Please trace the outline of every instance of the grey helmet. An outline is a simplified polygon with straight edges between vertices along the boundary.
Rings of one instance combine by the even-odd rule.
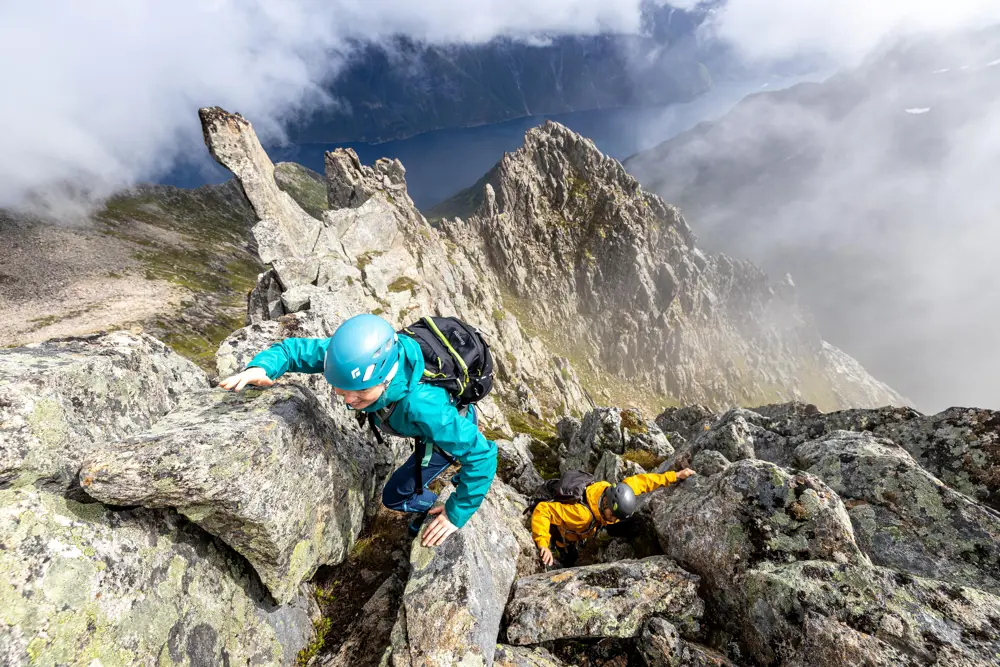
[[[629,485],[620,481],[617,485],[609,487],[602,495],[602,504],[603,508],[611,509],[614,515],[617,519],[622,520],[629,518],[635,510],[637,502],[635,493]]]

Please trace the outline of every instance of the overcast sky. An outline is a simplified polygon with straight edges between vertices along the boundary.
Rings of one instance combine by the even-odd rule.
[[[703,214],[689,220],[696,232],[725,252],[754,260],[778,275],[787,268],[805,289],[807,307],[820,316],[821,333],[864,363],[869,370],[917,403],[918,408],[931,413],[955,405],[1000,408],[1000,354],[996,348],[1000,326],[1000,275],[995,269],[1000,237],[1000,86],[1000,54],[995,40],[976,40],[968,32],[955,39],[934,39],[956,29],[1000,24],[1000,1],[956,0],[952,2],[839,0],[736,0],[716,18],[714,30],[739,46],[748,57],[781,57],[814,47],[851,64],[908,30],[922,32],[921,44],[933,44],[905,63],[906,73],[883,66],[878,72],[858,76],[865,94],[844,119],[830,114],[831,103],[797,108],[778,99],[758,98],[716,135],[720,155],[736,164],[772,164],[773,182],[761,174],[739,193],[718,188]],[[824,146],[817,166],[784,173],[779,164],[816,145]],[[674,170],[669,175],[680,192],[687,174]],[[757,141],[765,135],[785,138],[785,145]]]
[[[134,181],[148,180],[168,169],[178,156],[203,150],[195,111],[200,106],[219,105],[250,117],[266,140],[279,138],[283,123],[303,109],[336,102],[326,97],[320,85],[334,73],[353,40],[374,40],[397,33],[435,42],[483,41],[499,35],[528,38],[543,34],[638,30],[640,0],[420,0],[100,0],[35,0],[0,4],[0,207],[18,204],[29,190],[43,191],[65,182],[80,183],[100,194]],[[804,48],[825,49],[842,58],[859,54],[890,32],[906,26],[957,25],[1000,12],[1000,2],[983,0],[871,2],[867,0],[732,0],[715,24],[721,36],[733,40],[752,56],[785,56]]]
[[[246,114],[266,138],[276,138],[284,121],[304,108],[331,102],[319,86],[336,71],[352,40],[373,40],[399,33],[434,42],[477,42],[501,35],[525,37],[541,33],[591,33],[604,30],[636,31],[639,21],[638,0],[478,0],[474,2],[443,0],[156,0],[33,0],[0,4],[0,207],[18,203],[30,189],[42,191],[64,181],[81,182],[101,192],[135,180],[150,179],[188,151],[203,151],[196,112],[200,106],[217,105]]]
[[[717,13],[714,27],[718,36],[739,47],[746,56],[756,58],[781,58],[808,51],[824,52],[846,65],[856,61],[889,37],[906,32],[946,31],[980,25],[1000,20],[1000,2],[995,0],[830,0],[729,0],[728,4]],[[697,0],[676,0],[672,5],[688,8],[698,4]]]

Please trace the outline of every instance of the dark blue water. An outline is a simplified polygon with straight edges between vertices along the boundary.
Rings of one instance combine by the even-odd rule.
[[[471,185],[496,164],[505,152],[513,151],[522,145],[525,132],[549,119],[557,121],[593,140],[601,151],[619,160],[656,145],[704,121],[719,118],[749,93],[785,87],[803,79],[772,78],[766,81],[760,80],[719,85],[711,92],[692,102],[659,108],[599,110],[529,117],[485,126],[434,131],[401,140],[382,143],[303,144],[265,147],[273,161],[295,161],[323,174],[325,152],[341,146],[353,148],[364,163],[370,164],[380,157],[399,158],[406,169],[409,194],[419,208],[426,209]],[[176,168],[160,182],[181,187],[189,187],[226,181],[230,173],[209,160]]]

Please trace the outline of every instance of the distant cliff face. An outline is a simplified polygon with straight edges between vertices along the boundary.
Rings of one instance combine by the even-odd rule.
[[[824,334],[923,407],[941,409],[953,405],[1000,404],[997,381],[1000,363],[994,349],[999,301],[992,256],[1000,235],[994,222],[1000,201],[994,181],[1000,150],[1000,31],[994,28],[945,39],[910,41],[871,58],[859,68],[818,83],[750,97],[719,121],[705,124],[626,161],[625,166],[646,187],[681,207],[707,248],[750,259],[774,274],[790,272]]]
[[[521,321],[534,326],[553,348],[562,350],[579,368],[594,362],[619,382],[616,398],[624,402],[628,394],[648,390],[671,401],[724,405],[762,403],[800,395],[830,407],[905,402],[898,394],[871,378],[857,363],[823,340],[806,313],[799,308],[794,286],[786,280],[774,285],[761,270],[748,262],[703,254],[680,211],[640,187],[618,162],[601,154],[592,142],[553,122],[528,132],[523,148],[505,156],[480,184],[483,198],[466,224],[475,230],[510,302],[521,307]],[[457,197],[471,206],[477,202],[473,192]]]
[[[432,46],[401,38],[388,47],[373,44],[358,51],[328,87],[341,106],[325,109],[291,130],[290,137],[296,143],[356,141],[374,142],[402,138],[434,129],[475,126],[526,116],[628,106],[661,105],[687,101],[710,89],[713,69],[720,61],[716,47],[700,46],[693,34],[706,15],[704,9],[682,11],[649,3],[642,35],[561,36],[536,44],[500,39],[477,45]]]

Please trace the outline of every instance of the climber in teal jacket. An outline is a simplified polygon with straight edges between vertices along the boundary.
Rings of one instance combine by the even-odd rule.
[[[240,391],[246,384],[267,387],[286,372],[322,373],[350,409],[374,415],[375,425],[385,432],[405,437],[420,438],[433,445],[433,454],[422,469],[423,488],[417,489],[414,469],[425,457],[423,451],[416,451],[390,478],[383,492],[383,503],[390,508],[419,514],[411,527],[418,528],[426,513],[436,516],[424,531],[422,542],[425,546],[436,546],[465,524],[480,506],[494,479],[497,463],[497,447],[479,432],[474,406],[469,405],[469,414],[460,414],[450,394],[444,388],[420,382],[424,369],[424,360],[418,343],[407,335],[398,335],[384,319],[366,314],[353,317],[343,323],[330,338],[288,338],[256,355],[244,371],[222,381],[219,387]],[[432,507],[437,496],[425,486],[455,461],[462,467],[453,480],[457,488],[443,507]]]

